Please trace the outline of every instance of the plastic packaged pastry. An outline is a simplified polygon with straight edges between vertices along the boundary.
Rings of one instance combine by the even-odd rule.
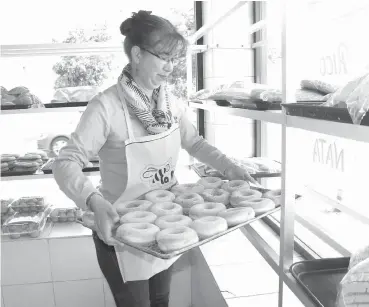
[[[80,208],[51,208],[51,212],[49,216],[52,222],[74,222],[82,215],[81,210]]]
[[[43,212],[48,207],[47,202],[46,202],[44,197],[38,196],[31,196],[29,197],[22,197],[14,201],[10,204],[10,206],[14,211],[19,212]]]
[[[338,290],[338,294],[336,304],[337,307],[362,307],[369,306],[369,257],[365,260],[360,262],[349,270],[347,274],[343,278],[339,285]]]
[[[2,229],[4,234],[8,234],[11,238],[16,239],[24,235],[28,235],[32,237],[39,237],[46,224],[46,216],[45,212],[41,212],[21,213],[17,212],[11,217],[6,220],[3,225]]]

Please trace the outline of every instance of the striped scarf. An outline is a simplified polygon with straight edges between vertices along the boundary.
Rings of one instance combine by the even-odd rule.
[[[140,88],[133,78],[131,74],[132,69],[129,63],[123,70],[119,78],[121,83],[124,96],[126,102],[143,125],[149,134],[153,135],[165,132],[172,126],[172,114],[170,108],[168,92],[166,86],[161,86],[153,91],[152,98],[155,104],[156,108],[152,109],[150,99]]]

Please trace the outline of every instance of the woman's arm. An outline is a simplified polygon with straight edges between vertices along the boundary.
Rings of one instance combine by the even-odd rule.
[[[182,146],[190,155],[194,157],[200,161],[209,165],[224,174],[226,170],[235,165],[229,158],[218,149],[207,142],[198,132],[187,116],[185,107],[181,105],[177,105],[175,109],[178,115],[180,127],[181,135],[181,140]]]
[[[61,190],[71,199],[75,202],[78,207],[86,209],[86,201],[91,194],[97,191],[87,176],[81,171],[89,162],[89,158],[97,155],[99,151],[106,141],[110,131],[109,122],[109,113],[106,105],[101,100],[102,95],[98,95],[90,101],[77,126],[75,131],[71,134],[71,138],[66,146],[61,150],[59,156],[56,158],[52,168],[55,179]]]
[[[200,161],[221,172],[227,179],[232,180],[239,179],[246,180],[253,183],[257,183],[248,173],[248,172],[234,163],[224,154],[218,149],[207,142],[204,138],[199,135],[197,130],[187,117],[185,107],[178,106],[177,109],[177,113],[179,116],[182,146],[188,153]]]

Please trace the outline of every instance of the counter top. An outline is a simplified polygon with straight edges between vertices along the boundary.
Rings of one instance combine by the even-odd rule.
[[[31,238],[30,236],[24,235],[17,239],[13,239],[6,235],[1,235],[1,242],[15,242],[33,240],[42,240],[68,238],[73,238],[91,236],[92,232],[90,229],[85,227],[78,223],[74,222],[57,223],[53,223],[49,221],[46,225],[40,236],[36,238]],[[177,178],[180,183],[189,183],[196,182],[199,178],[198,176],[191,168],[182,166],[177,169],[176,174]]]

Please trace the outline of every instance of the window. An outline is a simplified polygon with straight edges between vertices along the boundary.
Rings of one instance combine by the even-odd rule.
[[[31,50],[14,57],[4,56],[0,58],[1,70],[0,84],[9,90],[17,86],[25,86],[45,104],[56,102],[67,102],[66,95],[86,102],[97,93],[114,84],[128,60],[123,51],[123,38],[119,29],[121,22],[140,9],[148,10],[171,21],[185,37],[194,31],[194,2],[176,3],[171,6],[166,3],[154,3],[150,1],[136,2],[109,0],[102,5],[95,5],[88,1],[66,1],[57,4],[44,0],[36,0],[32,3],[22,0],[4,3],[1,9],[5,12],[17,12],[16,17],[10,13],[0,19],[0,27],[8,30],[2,32],[2,51],[10,49]],[[0,130],[7,133],[2,133],[0,139],[4,153],[24,153],[38,149],[46,150],[50,157],[56,156],[78,123],[83,108],[70,112],[51,112],[35,114],[2,115],[0,122]],[[64,204],[68,203],[53,179],[34,180],[4,181],[0,183],[2,197],[17,197],[32,194],[50,195],[53,204]],[[68,48],[66,44],[77,46],[83,43],[100,43],[100,46],[113,46],[117,52],[103,52],[102,48],[81,54],[61,55],[50,54],[46,55],[32,54],[32,50],[58,43],[58,52],[63,52]],[[185,58],[175,69],[168,85],[178,100],[186,101],[187,92]],[[188,154],[181,152],[180,164],[188,164]],[[100,176],[92,176],[91,179],[96,186],[99,182]],[[189,112],[190,118],[195,122],[193,112]],[[18,27],[8,27],[16,21]],[[76,89],[80,90],[80,95],[74,96]],[[197,73],[193,72],[194,84]]]
[[[369,212],[365,195],[361,192],[367,189],[367,180],[364,175],[367,171],[367,159],[369,151],[369,145],[358,142],[289,128],[288,136],[288,157],[295,168],[296,186],[305,190],[304,197],[296,203],[297,214],[296,235],[313,250],[324,256],[331,256],[335,253],[319,245],[319,237],[342,253],[349,253],[366,243],[358,239],[358,234],[369,233]],[[301,79],[321,80],[335,85],[339,87],[369,70],[368,49],[362,30],[368,28],[369,24],[367,18],[369,11],[368,1],[357,0],[349,2],[312,1],[306,0],[298,4],[299,8],[293,8],[292,20],[299,20],[299,27],[290,24],[290,41],[287,41],[287,62],[290,66],[286,77],[291,81],[289,90],[293,91],[299,88]],[[267,84],[274,88],[281,88],[282,67],[281,58],[281,4],[277,1],[267,2],[268,41],[267,58]],[[276,157],[280,156],[281,130],[268,123],[266,129],[267,140],[265,149],[269,156]],[[342,209],[333,208],[332,204],[338,201]],[[310,231],[314,232],[318,240],[313,240]],[[279,214],[275,214],[275,218],[279,220]]]

